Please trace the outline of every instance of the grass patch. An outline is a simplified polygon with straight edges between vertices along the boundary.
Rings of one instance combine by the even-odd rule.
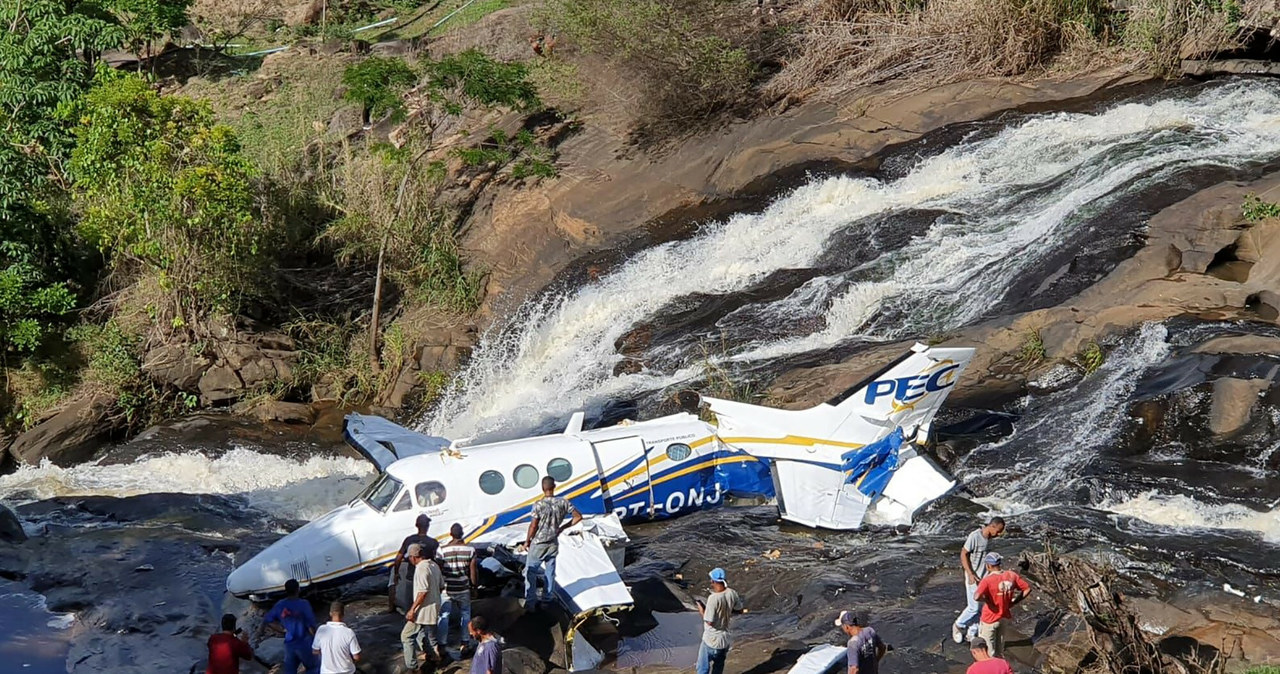
[[[529,62],[529,78],[537,88],[540,96],[549,106],[564,110],[580,109],[587,101],[581,74],[576,63],[552,55],[547,57],[534,59]]]
[[[1268,666],[1262,666],[1260,667],[1254,667],[1245,671],[1245,674],[1280,674],[1280,667]]]
[[[1046,352],[1044,343],[1038,330],[1029,330],[1024,334],[1024,338],[1019,350],[1018,357],[1018,362],[1027,368],[1034,367],[1042,363],[1046,358]]]
[[[1105,363],[1105,353],[1100,345],[1096,342],[1091,341],[1084,346],[1072,361],[1074,365],[1080,369],[1086,376],[1095,372]]]
[[[1242,207],[1242,215],[1247,222],[1258,222],[1267,219],[1280,217],[1280,204],[1273,203],[1264,201],[1255,194],[1248,194],[1244,199]]]
[[[473,24],[492,13],[511,6],[511,0],[477,0],[454,15],[445,23],[427,32],[429,36],[434,37],[442,35],[449,31],[460,29]],[[454,3],[451,8],[446,11],[438,18],[430,23],[434,24],[455,8],[465,3]]]

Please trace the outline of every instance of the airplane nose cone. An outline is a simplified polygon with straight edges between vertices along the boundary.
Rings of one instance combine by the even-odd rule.
[[[226,582],[226,588],[229,593],[238,597],[243,597],[262,590],[264,587],[262,570],[256,557],[231,572],[228,576]]]

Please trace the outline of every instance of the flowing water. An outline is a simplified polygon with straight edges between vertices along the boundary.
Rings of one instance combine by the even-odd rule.
[[[817,178],[760,210],[706,225],[694,237],[646,249],[589,284],[529,301],[509,322],[486,333],[456,385],[422,426],[435,434],[458,438],[500,428],[527,429],[582,408],[598,413],[605,403],[695,379],[708,361],[775,362],[800,354],[821,353],[849,342],[938,334],[986,316],[1027,276],[1052,271],[1038,268],[1061,249],[1075,246],[1106,228],[1108,207],[1138,193],[1167,191],[1171,184],[1218,181],[1233,170],[1247,170],[1280,157],[1280,87],[1273,82],[1243,81],[1197,88],[1144,101],[1120,103],[1095,112],[1032,115],[990,134],[978,134],[932,155],[905,160],[887,176]],[[702,323],[647,347],[640,372],[613,374],[625,357],[616,346],[635,327],[655,324],[702,306]],[[751,292],[762,296],[743,303],[732,298]]]
[[[896,149],[875,175],[816,177],[758,210],[701,226],[692,236],[642,250],[584,286],[551,288],[485,335],[466,370],[422,427],[452,437],[535,428],[581,407],[598,416],[616,401],[650,401],[665,388],[698,380],[709,363],[748,378],[793,365],[834,361],[869,342],[934,335],[996,315],[1057,302],[1088,285],[1131,251],[1145,214],[1220,180],[1257,175],[1280,159],[1280,82],[1237,80],[1191,86],[1080,112],[1011,116]],[[1280,543],[1280,399],[1263,398],[1254,424],[1236,441],[1212,441],[1204,431],[1209,389],[1217,376],[1261,377],[1280,361],[1198,355],[1193,346],[1215,335],[1260,331],[1256,326],[1172,321],[1148,325],[1107,343],[1104,366],[1087,378],[1064,368],[1046,376],[1033,394],[1012,404],[1013,432],[971,444],[951,468],[977,499],[947,498],[924,512],[910,533],[875,531],[840,534],[779,525],[771,507],[705,513],[636,528],[629,574],[684,568],[689,578],[722,563],[755,604],[739,624],[745,635],[815,640],[831,635],[830,612],[851,602],[885,609],[874,616],[901,648],[887,672],[943,671],[955,663],[933,649],[954,614],[955,585],[929,581],[953,560],[956,542],[983,512],[1008,514],[1027,544],[1048,533],[1113,556],[1116,562],[1162,580],[1208,587],[1230,581],[1260,596],[1280,596],[1274,552]],[[0,476],[0,501],[15,507],[49,559],[28,565],[27,588],[0,586],[0,624],[12,635],[4,652],[42,672],[62,661],[73,671],[183,671],[201,655],[208,625],[235,604],[223,596],[220,583],[235,562],[297,524],[351,498],[374,473],[367,464],[340,452],[338,441],[242,440],[243,428],[214,423],[179,441],[163,435],[117,447],[99,461],[70,468],[43,465]],[[655,620],[663,627],[625,642],[619,657],[638,664],[688,658],[687,613]],[[87,550],[98,556],[83,584],[66,561]],[[749,572],[770,548],[782,554],[766,575]],[[99,567],[124,569],[118,577],[98,577]]]

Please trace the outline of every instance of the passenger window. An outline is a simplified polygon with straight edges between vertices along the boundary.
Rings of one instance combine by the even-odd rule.
[[[491,495],[495,495],[501,492],[505,486],[505,479],[501,473],[495,470],[487,470],[480,475],[479,482],[479,486],[484,493]]]
[[[572,477],[573,471],[571,463],[567,459],[561,458],[554,458],[547,464],[547,475],[555,479],[558,483],[566,481]]]
[[[416,486],[415,491],[420,507],[429,507],[437,505],[443,502],[446,497],[446,489],[442,483],[434,481],[421,483]]]
[[[408,491],[406,490],[401,497],[393,509],[393,512],[398,512],[408,510],[413,506]]]
[[[668,446],[666,450],[667,457],[673,461],[681,461],[688,458],[691,454],[692,450],[689,445],[681,443],[675,443]]]
[[[538,482],[539,474],[536,468],[528,464],[523,464],[516,467],[513,472],[513,478],[517,485],[521,488],[527,489],[532,487]]]

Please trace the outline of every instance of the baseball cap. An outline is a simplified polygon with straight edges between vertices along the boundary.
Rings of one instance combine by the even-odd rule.
[[[710,571],[709,576],[712,581],[723,583],[726,583],[726,572],[721,568],[717,567]]]
[[[975,637],[970,640],[970,650],[988,650],[989,648],[986,640],[981,637]]]
[[[415,523],[417,527],[422,528],[428,528],[432,520],[429,516],[424,513],[417,516]]]
[[[421,544],[415,543],[407,547],[406,556],[411,557],[419,557],[424,556],[424,548]]]
[[[991,552],[985,556],[984,560],[985,564],[995,566],[1001,565],[1002,561],[1002,557],[999,553]]]
[[[847,626],[854,626],[858,625],[857,619],[853,611],[844,610],[840,613],[834,624],[838,627]]]

